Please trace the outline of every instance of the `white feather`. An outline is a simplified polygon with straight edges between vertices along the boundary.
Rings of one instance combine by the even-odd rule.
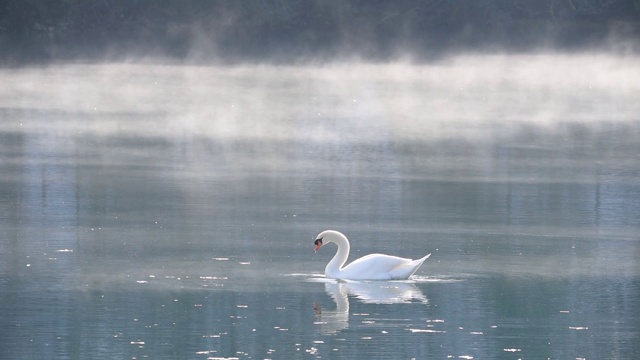
[[[316,249],[328,243],[332,242],[337,244],[338,249],[335,255],[325,268],[325,276],[337,279],[366,280],[396,280],[409,278],[422,264],[430,255],[429,254],[419,259],[415,260],[382,254],[370,254],[355,260],[349,264],[344,266],[349,255],[350,249],[349,241],[342,233],[332,230],[326,230],[319,234],[317,239],[321,239],[322,243]]]

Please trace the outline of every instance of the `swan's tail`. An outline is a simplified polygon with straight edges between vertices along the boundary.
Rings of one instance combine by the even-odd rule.
[[[415,260],[415,261],[420,263],[421,264],[427,259],[431,256],[431,253],[428,254],[422,258]]]
[[[410,274],[408,275],[410,276],[414,274],[422,264],[423,262],[431,256],[431,253],[430,253],[425,256],[419,259],[414,260],[411,264],[411,265],[413,268]]]
[[[416,271],[422,264],[423,262],[431,256],[431,253],[430,253],[425,256],[419,259],[412,261],[415,266]]]

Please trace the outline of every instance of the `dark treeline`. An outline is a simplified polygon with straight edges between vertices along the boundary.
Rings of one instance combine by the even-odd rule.
[[[110,57],[160,57],[201,61],[293,61],[355,56],[376,60],[385,60],[408,54],[417,59],[428,59],[459,51],[529,51],[541,48],[566,51],[625,45],[627,50],[636,51],[640,30],[640,0],[398,0],[392,1],[370,0],[199,0],[195,1],[149,0],[0,0],[0,60],[6,63],[25,63]]]

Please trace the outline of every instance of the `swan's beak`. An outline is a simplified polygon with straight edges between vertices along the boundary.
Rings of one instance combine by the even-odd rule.
[[[315,246],[314,251],[315,252],[317,252],[323,244],[322,238],[319,238],[314,241]]]

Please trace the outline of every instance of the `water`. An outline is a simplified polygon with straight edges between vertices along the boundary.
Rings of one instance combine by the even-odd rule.
[[[637,358],[640,353],[640,265],[640,121],[638,59],[593,55],[506,56],[462,57],[434,65],[392,64],[388,65],[338,64],[321,67],[238,66],[228,68],[138,64],[83,64],[1,70],[0,109],[0,357],[4,359],[244,359],[335,358],[572,359]],[[328,246],[313,254],[313,238],[328,227],[343,231],[352,241],[352,258],[375,251],[408,257],[433,254],[411,280],[392,282],[337,282],[323,277],[323,269],[335,250]]]

